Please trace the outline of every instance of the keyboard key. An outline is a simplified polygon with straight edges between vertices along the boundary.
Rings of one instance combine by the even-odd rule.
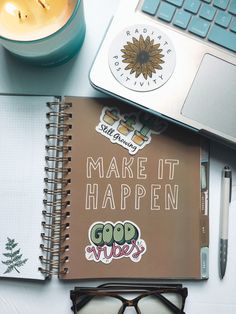
[[[216,12],[216,9],[210,5],[206,4],[202,4],[202,5],[200,9],[199,16],[206,19],[210,21],[212,21]]]
[[[230,0],[214,0],[213,3],[213,5],[223,10],[225,10],[227,8],[229,1]]]
[[[155,15],[157,11],[158,6],[160,2],[160,0],[145,0],[142,7],[142,11],[146,13],[151,15]]]
[[[227,28],[229,26],[231,19],[231,15],[226,12],[222,11],[219,11],[217,14],[216,18],[215,19],[215,23],[225,28]]]
[[[174,25],[179,27],[183,29],[186,29],[191,17],[191,14],[180,9],[180,10],[177,11],[174,17],[173,22]]]
[[[184,8],[185,10],[195,14],[198,12],[201,2],[198,0],[186,0],[184,4]]]
[[[184,1],[185,0],[165,0],[168,2],[178,7],[181,7]]]
[[[230,26],[230,30],[234,32],[236,32],[236,19],[235,17],[232,21],[231,25]],[[235,38],[235,40],[236,40],[236,39]]]
[[[202,0],[207,3],[211,3],[211,0]]]
[[[201,37],[206,37],[208,31],[210,26],[210,23],[207,21],[201,18],[194,16],[193,16],[190,22],[188,29],[190,32],[195,34]]]
[[[176,9],[174,6],[164,2],[162,2],[158,10],[158,12],[157,16],[161,19],[165,21],[170,22],[172,19]]]
[[[230,6],[229,7],[228,12],[234,14],[232,15],[236,15],[236,0],[231,0]]]
[[[213,25],[210,30],[208,36],[208,40],[227,48],[235,52],[236,52],[236,34],[220,27],[216,25]]]

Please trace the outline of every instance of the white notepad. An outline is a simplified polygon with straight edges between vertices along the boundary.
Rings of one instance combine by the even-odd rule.
[[[30,96],[0,96],[0,166],[1,182],[0,197],[1,201],[0,242],[0,276],[39,279],[43,279],[46,277],[37,269],[41,266],[39,257],[42,253],[40,248],[42,227],[42,216],[44,193],[44,187],[45,147],[46,143],[45,132],[45,126],[47,122],[46,113],[48,110],[46,102],[55,100],[53,97]]]

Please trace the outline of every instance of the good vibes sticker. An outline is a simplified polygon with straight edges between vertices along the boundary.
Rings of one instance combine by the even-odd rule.
[[[124,258],[128,258],[134,262],[139,262],[142,256],[146,251],[146,244],[144,240],[140,238],[141,235],[139,227],[134,223],[130,221],[125,221],[123,222],[119,221],[115,223],[108,221],[104,222],[96,222],[91,225],[89,229],[88,235],[90,244],[85,248],[85,255],[86,259],[90,261],[101,262],[105,264],[109,264],[114,260]]]
[[[167,35],[158,29],[147,25],[133,25],[123,30],[113,41],[109,53],[109,63],[110,69],[115,78],[124,86],[132,90],[145,92],[146,91],[150,91],[158,88],[165,84],[172,74],[175,66],[175,53],[173,45]]]

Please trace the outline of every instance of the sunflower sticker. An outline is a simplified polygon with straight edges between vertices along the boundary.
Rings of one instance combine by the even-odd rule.
[[[165,62],[162,58],[165,56],[162,53],[163,49],[160,49],[160,43],[156,44],[154,43],[154,39],[151,40],[149,35],[144,39],[143,35],[139,35],[139,37],[137,40],[134,36],[132,39],[132,42],[128,42],[121,51],[123,52],[122,58],[122,62],[129,64],[125,68],[125,70],[130,70],[130,74],[135,73],[135,78],[138,78],[142,74],[146,81],[148,77],[152,78],[152,75],[156,73],[156,70],[162,70],[161,64]]]
[[[167,35],[162,32],[158,29],[147,25],[133,25],[125,29],[116,37],[111,46],[109,53],[109,64],[111,71],[116,79],[124,86],[132,90],[144,92],[156,89],[166,83],[172,74],[175,66],[175,53],[173,45]]]

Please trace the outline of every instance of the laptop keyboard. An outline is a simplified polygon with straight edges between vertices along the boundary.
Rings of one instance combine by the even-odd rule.
[[[144,0],[141,10],[145,13],[171,24],[173,26],[207,40],[232,51],[236,52],[236,0]]]

